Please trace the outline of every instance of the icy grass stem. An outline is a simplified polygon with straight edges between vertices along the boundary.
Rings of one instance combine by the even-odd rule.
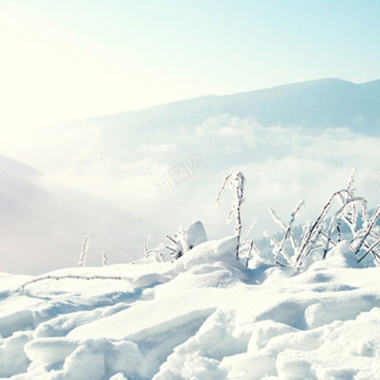
[[[88,236],[85,236],[85,238],[83,242],[82,250],[80,254],[80,256],[79,263],[78,263],[80,267],[84,267],[85,262],[85,258],[87,251],[89,239]]]

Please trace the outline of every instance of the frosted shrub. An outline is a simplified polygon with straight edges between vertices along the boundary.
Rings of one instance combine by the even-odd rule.
[[[282,266],[291,265],[297,270],[301,267],[304,258],[316,252],[320,252],[324,260],[331,246],[336,246],[341,240],[342,223],[346,224],[349,228],[351,232],[350,245],[352,250],[358,257],[358,262],[360,262],[371,253],[376,265],[380,265],[380,254],[378,250],[380,243],[380,237],[379,228],[376,224],[380,216],[380,203],[376,208],[371,217],[368,216],[367,209],[367,203],[365,199],[361,197],[355,197],[353,188],[355,169],[351,174],[346,188],[340,190],[332,194],[313,223],[307,223],[302,226],[302,234],[297,240],[292,230],[293,224],[296,216],[303,206],[303,201],[299,202],[291,216],[289,224],[285,224],[277,215],[274,210],[270,209],[270,212],[275,222],[281,226],[285,231],[283,239],[279,242],[275,240],[273,236],[266,232],[264,236],[268,237],[273,248],[274,259],[276,263]],[[337,211],[331,212],[333,206],[338,207]]]

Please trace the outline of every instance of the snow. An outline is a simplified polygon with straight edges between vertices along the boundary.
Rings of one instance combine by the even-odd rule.
[[[191,223],[191,224],[181,231],[183,235],[182,239],[183,239],[186,246],[190,249],[202,243],[207,241],[207,237],[205,229],[203,225],[200,221],[198,221]]]
[[[325,260],[310,261],[303,271],[295,272],[291,267],[282,268],[260,258],[252,259],[249,269],[235,259],[236,237],[229,237],[221,240],[201,243],[174,262],[135,265],[123,264],[98,267],[68,268],[46,274],[52,278],[36,281],[38,277],[0,274],[0,377],[15,379],[135,379],[139,380],[202,379],[206,380],[245,379],[380,379],[380,289],[378,285],[379,267],[366,268],[357,263],[345,240],[329,252]],[[64,279],[65,274],[74,277]]]

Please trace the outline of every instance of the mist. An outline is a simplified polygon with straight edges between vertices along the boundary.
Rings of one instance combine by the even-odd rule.
[[[306,206],[300,215],[299,222],[314,218],[333,191],[344,188],[352,169],[357,168],[355,193],[368,199],[370,208],[375,206],[380,194],[378,150],[380,138],[356,133],[348,128],[311,129],[305,127],[263,126],[254,119],[224,115],[208,118],[192,127],[150,129],[149,135],[132,129],[106,128],[91,121],[90,125],[57,127],[44,137],[39,134],[29,141],[30,147],[25,155],[32,167],[22,165],[5,157],[1,161],[1,200],[4,207],[0,220],[1,233],[3,237],[0,271],[18,273],[37,273],[64,266],[77,266],[84,236],[89,236],[90,240],[87,265],[101,265],[101,253],[106,250],[110,263],[129,262],[143,256],[145,236],[151,235],[150,248],[165,240],[165,234],[174,235],[180,226],[185,226],[196,220],[202,221],[211,240],[233,233],[233,226],[226,225],[225,221],[233,199],[233,192],[225,194],[220,209],[215,208],[215,199],[225,176],[237,169],[243,172],[247,180],[245,192],[246,200],[242,210],[245,226],[253,216],[258,219],[252,234],[256,240],[261,240],[264,229],[274,233],[277,229],[267,210],[272,207],[286,220],[299,200],[304,198]]]

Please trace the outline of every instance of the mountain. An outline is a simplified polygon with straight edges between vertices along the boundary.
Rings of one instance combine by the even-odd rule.
[[[148,131],[149,127],[162,128],[174,128],[194,126],[209,118],[224,115],[243,118],[253,118],[260,124],[266,126],[280,125],[289,127],[294,126],[299,126],[311,128],[325,128],[348,127],[354,131],[369,134],[378,134],[380,129],[380,80],[359,84],[339,79],[321,79],[231,95],[217,96],[208,96],[161,105],[134,112],[128,112],[85,120],[76,125],[80,125],[119,126],[136,128],[141,132]]]
[[[212,170],[226,170],[233,165],[240,165],[272,156],[286,155],[295,144],[271,147],[274,142],[275,128],[283,128],[282,137],[302,129],[302,134],[315,135],[331,130],[337,131],[343,127],[352,133],[358,133],[364,136],[379,136],[380,128],[380,80],[361,84],[356,84],[339,79],[322,79],[231,95],[217,96],[208,96],[151,107],[139,111],[127,112],[83,120],[66,126],[67,131],[84,130],[81,140],[71,142],[68,148],[79,152],[88,139],[92,143],[91,162],[105,158],[124,162],[141,161],[153,155],[155,163],[165,163],[173,166],[199,149]],[[86,160],[88,153],[88,149],[81,159]],[[162,172],[157,171],[157,177]],[[127,170],[124,175],[129,175]]]
[[[84,237],[88,235],[90,239],[87,261],[88,265],[101,265],[103,251],[107,252],[110,262],[128,262],[139,257],[143,250],[144,239],[148,231],[154,233],[156,229],[152,225],[118,207],[87,192],[49,186],[43,174],[29,166],[1,155],[0,160],[0,204],[1,208],[0,221],[1,248],[0,255],[0,272],[27,273],[37,273],[42,271],[77,265]]]

